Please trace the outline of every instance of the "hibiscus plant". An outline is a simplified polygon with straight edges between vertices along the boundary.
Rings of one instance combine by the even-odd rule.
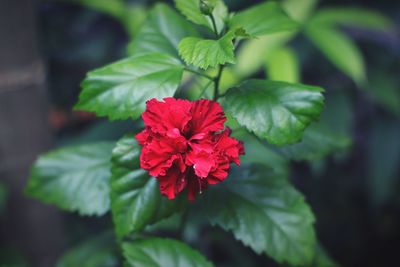
[[[67,211],[76,212],[83,216],[102,216],[111,212],[114,229],[92,242],[98,251],[103,251],[106,256],[94,258],[89,266],[118,266],[121,257],[127,266],[160,266],[165,267],[214,266],[183,235],[170,238],[155,236],[157,226],[175,216],[180,220],[171,220],[182,229],[190,218],[200,218],[233,234],[236,239],[259,254],[265,254],[278,263],[293,266],[335,266],[318,245],[314,227],[315,218],[303,195],[294,186],[290,178],[288,164],[289,159],[306,158],[310,143],[303,135],[309,125],[318,120],[324,108],[324,90],[319,87],[280,80],[250,79],[234,74],[235,64],[242,64],[236,56],[235,49],[248,42],[256,42],[271,34],[296,32],[303,25],[289,16],[278,2],[268,1],[235,13],[230,13],[222,0],[175,0],[176,9],[161,3],[154,5],[129,47],[129,57],[90,72],[82,84],[82,89],[76,109],[95,113],[110,120],[130,120],[138,126],[138,131],[128,133],[116,143],[104,142],[61,148],[41,156],[33,166],[27,189],[29,195]],[[83,266],[84,259],[74,265],[65,255],[59,266]],[[108,265],[100,263],[117,254]],[[313,133],[323,135],[315,124]],[[253,50],[254,58],[261,51]]]

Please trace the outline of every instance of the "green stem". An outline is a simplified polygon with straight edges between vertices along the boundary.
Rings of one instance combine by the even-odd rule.
[[[215,19],[212,13],[211,15],[210,13],[209,17],[211,18],[213,29],[217,39],[219,39],[219,34],[217,28]]]
[[[215,100],[215,101],[220,97],[219,92],[219,86],[220,80],[224,66],[220,65],[219,66],[218,73],[214,81],[214,93],[213,100]]]
[[[226,96],[226,92],[222,94],[219,94],[219,98],[225,97]]]
[[[214,80],[210,80],[202,90],[200,94],[197,98],[198,99],[200,99],[204,94],[210,85]]]
[[[204,73],[188,68],[185,68],[186,71],[199,75],[206,78],[210,80],[214,80],[215,78],[208,75]]]

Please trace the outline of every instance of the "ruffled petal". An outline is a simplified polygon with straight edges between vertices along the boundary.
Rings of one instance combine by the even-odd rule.
[[[224,129],[224,124],[226,120],[223,110],[221,106],[218,102],[210,100],[202,99],[193,102],[191,110],[192,118],[190,125],[190,131],[191,135],[195,135],[201,133],[215,132],[220,131]]]
[[[135,135],[135,137],[139,144],[143,146],[144,145],[151,142],[152,138],[152,132],[146,127],[143,131]]]
[[[188,144],[193,151],[197,153],[204,151],[210,154],[214,151],[215,141],[213,141],[212,135],[208,134],[195,134],[197,135],[191,137],[188,143]]]
[[[212,154],[202,151],[198,152],[192,151],[186,155],[186,164],[192,166],[194,171],[197,176],[203,178],[207,177],[211,169],[215,168],[216,162]]]
[[[231,161],[240,165],[239,156],[245,153],[243,143],[230,136],[231,132],[230,128],[224,129],[225,117],[221,106],[217,102],[210,100],[200,100],[192,102],[170,98],[165,98],[162,102],[154,99],[148,101],[146,110],[142,115],[146,128],[135,136],[142,149],[140,157],[140,164],[142,168],[148,171],[150,175],[154,176],[158,179],[161,193],[170,199],[174,198],[187,187],[188,199],[192,201],[210,184],[216,184],[225,180],[228,175]]]
[[[172,165],[172,163],[176,161],[179,163],[178,166],[181,171],[184,171],[186,167],[181,153],[185,152],[187,147],[185,138],[181,136],[175,138],[165,137],[151,140],[152,142],[143,147],[140,159],[141,168],[148,170],[150,175],[155,176],[165,175],[167,171]]]
[[[244,149],[243,144],[234,138],[230,137],[231,131],[228,127],[226,130],[217,136],[217,140],[215,148],[215,150],[224,155],[231,161],[238,165],[240,165],[240,160],[239,155],[244,154]]]
[[[175,128],[182,132],[185,128],[188,123],[191,119],[191,115],[190,111],[191,107],[191,103],[189,101],[185,100],[170,98],[164,98],[163,101],[159,101],[154,98],[146,102],[146,109],[142,116],[144,122],[147,127],[150,127],[153,132],[157,133],[164,134],[171,130]]]
[[[165,175],[161,176],[158,176],[157,179],[159,181],[159,185],[161,194],[165,195],[168,199],[174,199],[177,194],[178,194],[186,187],[187,183],[186,174],[185,172],[181,172],[178,166],[174,164],[168,171]]]

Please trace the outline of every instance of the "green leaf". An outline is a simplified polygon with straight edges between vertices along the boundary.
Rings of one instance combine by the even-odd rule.
[[[246,32],[252,36],[257,36],[279,32],[283,31],[287,31],[294,30],[298,28],[298,23],[289,18],[277,2],[267,2],[260,4],[256,5],[238,13],[230,20],[229,24],[231,29],[244,28]]]
[[[235,63],[234,46],[232,41],[235,36],[234,32],[229,32],[218,40],[209,40],[193,37],[189,37],[182,40],[179,45],[179,53],[186,63],[205,69],[209,67],[215,67],[218,65],[222,65],[226,63]]]
[[[144,266],[149,267],[211,267],[214,265],[197,251],[185,244],[177,240],[160,238],[147,238],[145,239],[137,240],[130,242],[124,242],[122,245],[123,253],[127,262],[127,266],[134,267]]]
[[[111,64],[99,69],[89,72],[82,84],[83,89],[79,97],[79,101],[75,108],[92,112],[96,112],[97,116],[108,116],[111,120],[132,118],[137,119],[145,109],[145,102],[152,98],[161,99],[174,94],[181,81],[183,70],[183,66],[178,60],[167,54],[153,53],[144,55],[131,57]]]
[[[334,133],[326,128],[319,124],[313,124],[305,130],[303,138],[301,142],[299,143],[283,147],[280,150],[289,158],[295,160],[305,160],[312,161],[324,158],[325,157],[332,153],[342,151],[350,147],[352,141],[346,135]]]
[[[319,10],[313,17],[313,21],[320,24],[325,24],[328,26],[334,26],[338,25],[347,26],[351,26],[373,30],[378,30],[385,31],[394,29],[394,26],[390,19],[386,17],[382,14],[374,10],[364,8],[356,7],[335,7],[333,8],[327,8]]]
[[[29,261],[26,257],[26,255],[22,255],[21,249],[19,249],[9,244],[7,245],[2,245],[2,247],[0,251],[0,260],[1,264],[0,266],[5,267],[32,267],[31,262],[32,262],[31,258]]]
[[[227,181],[209,189],[204,198],[206,202],[206,211],[211,223],[219,226],[226,230],[232,231],[235,237],[258,253],[265,253],[280,263],[286,262],[292,265],[309,265],[314,257],[316,240],[313,226],[314,217],[309,207],[305,202],[303,196],[293,188],[289,181],[283,177],[275,175],[272,171],[265,168],[254,166],[250,168],[243,167],[233,169],[232,173],[236,176],[231,176]]]
[[[239,85],[237,88],[232,88],[227,92],[224,103],[225,109],[230,112],[240,125],[244,126],[261,138],[265,138],[270,144],[282,145],[294,143],[301,140],[303,131],[313,121],[317,120],[324,106],[323,89],[319,87],[264,80],[248,80]]]
[[[236,85],[237,85],[240,80],[240,79],[236,73],[234,72],[232,68],[225,67],[222,72],[222,74],[219,83],[219,88],[220,94],[224,94],[228,89]]]
[[[175,4],[177,9],[190,21],[196,24],[208,27],[212,31],[214,31],[212,23],[210,17],[202,13],[200,7],[200,0],[175,0]],[[204,0],[208,5],[213,7],[213,11],[212,14],[215,19],[217,30],[219,34],[222,31],[225,25],[225,21],[228,16],[228,10],[226,6],[222,0]]]
[[[353,105],[352,97],[352,93],[347,90],[331,90],[325,95],[326,102],[324,111],[321,113],[320,122],[332,132],[337,133],[341,135],[351,137],[353,130],[353,126],[355,122],[355,111]]]
[[[283,47],[278,49],[273,53],[266,59],[266,72],[269,79],[279,81],[284,81],[288,82],[295,83],[299,82],[300,78],[300,71],[298,59],[295,53],[292,49]]]
[[[153,52],[159,52],[171,55],[179,59],[178,52],[178,45],[181,39],[190,36],[200,36],[191,23],[187,21],[175,11],[165,4],[160,3],[155,5],[153,9],[150,11],[148,16],[144,23],[132,42],[128,45],[128,51],[130,55],[138,55]]]
[[[387,68],[383,68],[379,70],[375,70],[372,74],[368,76],[369,80],[368,87],[367,85],[366,90],[367,94],[371,97],[373,101],[381,106],[391,113],[396,116],[400,116],[400,91],[398,85],[398,77],[387,72]]]
[[[111,206],[116,232],[118,237],[122,237],[134,231],[138,231],[142,229],[146,226],[168,217],[177,211],[181,210],[184,202],[178,199],[172,201],[161,195],[156,178],[150,177],[145,170],[140,169],[139,157],[141,152],[141,148],[136,142],[132,134],[126,136],[119,141],[113,151],[112,164],[111,193]]]
[[[125,13],[126,6],[122,0],[112,0],[114,1],[106,0],[73,0],[76,2],[96,10],[114,17],[118,19],[122,19]]]
[[[252,164],[263,165],[273,170],[277,174],[286,177],[289,173],[289,161],[282,155],[273,150],[274,148],[266,144],[261,140],[256,138],[254,135],[250,134],[244,129],[241,131],[238,130],[233,132],[234,137],[240,140],[245,140],[244,145],[246,154],[241,156],[241,164]]]
[[[399,167],[400,157],[400,124],[398,120],[391,120],[379,117],[372,125],[369,134],[369,139],[367,144],[366,165],[366,177],[367,187],[369,191],[368,195],[374,208],[379,208],[390,201],[392,197],[397,195],[396,187],[400,173]]]
[[[238,50],[237,55],[237,64],[234,65],[233,68],[237,76],[242,77],[248,77],[257,72],[265,63],[265,59],[273,56],[275,51],[281,47],[291,39],[294,37],[295,33],[291,32],[281,32],[268,35],[260,36],[260,37],[248,40],[241,45]],[[257,53],[253,52],[257,50]]]
[[[144,28],[144,21],[145,21],[148,15],[149,10],[143,5],[139,3],[137,4],[129,4],[125,11],[125,15],[122,21],[124,25],[126,30],[130,35],[131,38],[137,38],[137,34],[142,27],[142,24]],[[146,52],[150,52],[151,51],[146,51]],[[161,52],[163,51],[159,51],[157,52]]]
[[[360,51],[351,39],[339,31],[329,27],[324,27],[315,22],[310,22],[306,29],[306,34],[315,45],[335,66],[352,79],[359,85],[365,82],[366,77],[364,60]]]
[[[58,262],[56,266],[59,267],[115,267],[120,266],[117,254],[117,246],[112,232],[106,232],[87,240],[81,244],[71,249],[65,254],[62,257]]]
[[[318,2],[318,0],[283,0],[282,2],[282,6],[286,12],[287,12],[290,17],[299,22],[303,22],[306,21],[313,12]]]
[[[316,248],[316,252],[314,260],[312,266],[315,267],[339,267],[339,265],[333,260],[330,257],[324,249],[319,245],[317,245]]]
[[[67,0],[68,2],[72,1],[88,7],[113,17],[119,21],[125,28],[127,32],[131,37],[135,37],[138,29],[146,17],[147,9],[142,4],[138,4],[130,3],[128,4],[123,0]]]
[[[102,143],[104,142],[63,148],[50,152],[40,157],[33,166],[26,190],[27,194],[46,203],[55,205],[60,208],[69,211],[77,211],[82,215],[104,215],[109,209],[109,187],[108,182],[111,175],[110,170],[110,162],[113,143]]]
[[[0,183],[0,216],[1,216],[5,209],[7,203],[8,193],[7,187],[1,181]]]

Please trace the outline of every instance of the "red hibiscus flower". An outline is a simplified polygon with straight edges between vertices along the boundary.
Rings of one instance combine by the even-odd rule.
[[[197,193],[201,193],[209,184],[216,184],[224,180],[228,175],[230,163],[240,164],[239,155],[244,154],[244,148],[241,142],[230,136],[231,130],[223,126],[226,120],[222,107],[217,102],[203,99],[192,102],[185,100],[170,98],[164,98],[164,102],[153,99],[147,101],[145,111],[142,116],[146,128],[140,133],[135,136],[142,148],[140,159],[141,167],[158,179],[161,193],[170,199],[174,199],[177,194],[187,188],[189,200],[194,200]]]

